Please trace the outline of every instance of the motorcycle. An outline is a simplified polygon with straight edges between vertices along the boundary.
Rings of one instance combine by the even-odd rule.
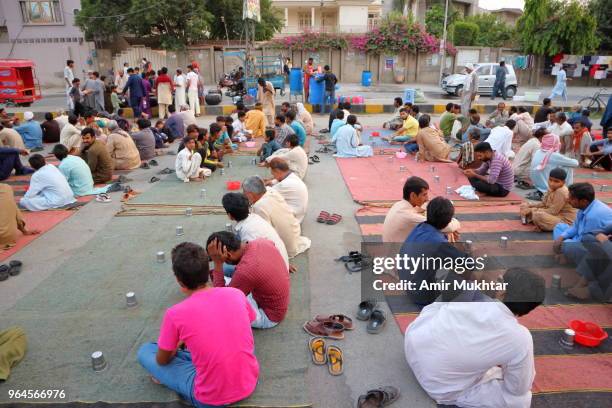
[[[225,95],[230,97],[241,96],[246,95],[246,90],[244,84],[244,80],[236,79],[237,70],[233,70],[229,73],[230,74],[226,73],[221,77],[218,85],[219,89],[227,88]]]

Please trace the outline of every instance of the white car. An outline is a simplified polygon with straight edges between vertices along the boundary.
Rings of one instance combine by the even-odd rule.
[[[479,63],[474,64],[478,78],[478,94],[485,95],[491,95],[495,81],[495,72],[499,64],[497,63]],[[449,94],[453,94],[457,96],[461,95],[466,76],[466,74],[453,74],[443,78],[441,85],[442,90]],[[505,82],[507,98],[511,98],[516,95],[518,86],[516,74],[512,65],[506,64],[505,66],[508,71]]]

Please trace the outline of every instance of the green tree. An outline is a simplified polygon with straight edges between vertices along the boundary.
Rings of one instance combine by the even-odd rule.
[[[590,2],[589,7],[597,22],[597,37],[601,39],[600,48],[601,51],[612,51],[612,3],[608,0],[594,0]]]
[[[525,53],[551,56],[562,52],[577,55],[588,54],[597,51],[600,41],[597,35],[597,21],[587,6],[577,0],[568,1],[556,0],[525,0],[524,13],[518,21],[517,26],[518,37],[521,48]]]
[[[210,38],[215,39],[226,39],[225,27],[221,19],[223,16],[227,29],[227,34],[230,39],[245,39],[244,21],[242,19],[242,10],[243,0],[210,0],[207,6],[207,8],[214,17],[211,22],[210,29]],[[271,39],[275,33],[282,28],[283,23],[279,15],[280,11],[273,7],[270,0],[260,0],[261,22],[255,24],[255,39],[258,41],[265,41]]]
[[[470,22],[462,21],[457,21],[453,26],[453,41],[455,45],[462,46],[471,46],[475,45],[478,37],[480,33],[479,26],[474,23]]]
[[[496,16],[490,13],[484,13],[467,17],[462,21],[473,23],[478,26],[479,30],[474,45],[489,47],[500,47],[506,44],[513,38],[514,30],[513,28],[504,22],[499,20]]]
[[[130,1],[122,0],[81,0],[81,9],[75,18],[76,25],[80,27],[88,40],[112,40],[115,36],[120,34],[124,29],[127,21],[130,16],[124,16],[129,12],[131,4]]]
[[[425,14],[425,25],[427,32],[439,38],[443,38],[444,19],[445,9],[443,5],[435,4],[428,9]],[[449,9],[447,19],[447,33],[452,32],[452,25],[458,18],[459,14],[449,2]]]

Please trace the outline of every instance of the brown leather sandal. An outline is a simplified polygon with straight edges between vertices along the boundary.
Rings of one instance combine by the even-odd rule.
[[[337,314],[335,315],[317,315],[314,320],[321,322],[329,322],[338,323],[343,326],[345,330],[354,330],[353,322],[351,318],[345,315],[341,314]]]
[[[310,321],[305,323],[303,327],[306,332],[312,336],[317,337],[329,338],[337,340],[341,340],[344,339],[344,326],[338,323],[330,322],[326,322]]]

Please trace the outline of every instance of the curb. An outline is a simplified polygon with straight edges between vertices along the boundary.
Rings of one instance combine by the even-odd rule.
[[[395,109],[394,105],[374,104],[360,104],[351,106],[351,112],[357,114],[374,114],[393,113]],[[209,116],[226,116],[231,114],[235,108],[235,105],[218,105],[214,106],[201,106],[202,115]],[[437,114],[442,114],[445,110],[447,104],[425,104],[416,104],[420,109],[420,113]],[[474,104],[471,106],[481,114],[487,114],[492,112],[496,109],[496,105],[490,105]],[[34,118],[38,121],[43,121],[45,112],[50,112],[57,116],[61,114],[64,110],[58,109],[41,112],[34,112]],[[525,106],[530,113],[535,113],[541,105],[532,105],[517,103],[515,104],[508,100],[507,107],[514,106]],[[305,108],[312,113],[320,113],[321,107],[318,105],[304,104]],[[133,112],[130,107],[124,108],[125,117],[129,118],[133,118]],[[24,112],[13,112],[14,115],[22,120]],[[152,107],[152,117],[157,117],[157,107]],[[561,107],[565,111],[570,111],[572,106],[566,106],[556,105]],[[276,105],[276,114],[280,113],[280,105]]]

